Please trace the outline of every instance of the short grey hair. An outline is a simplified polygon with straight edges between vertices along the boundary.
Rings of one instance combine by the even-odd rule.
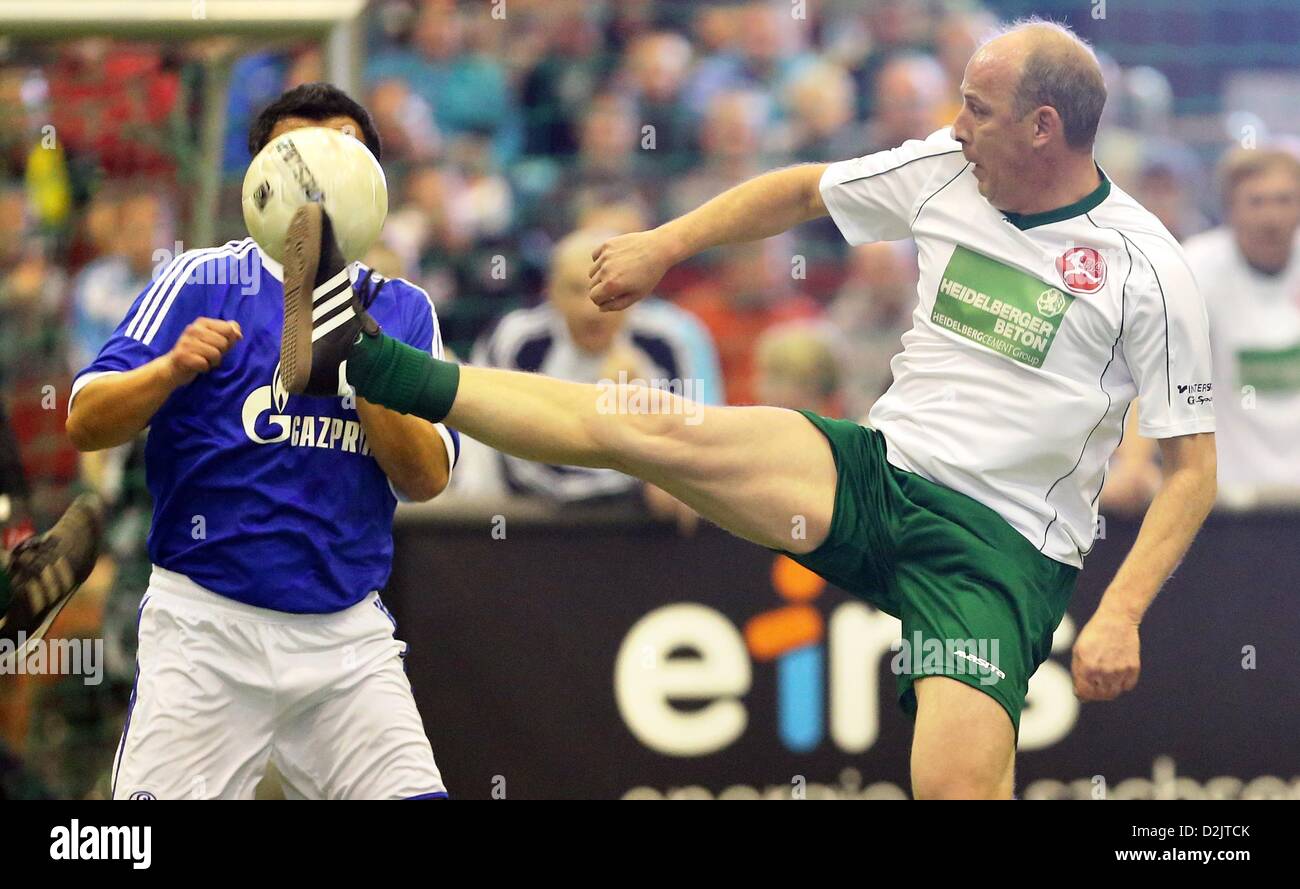
[[[1001,33],[1007,33],[1028,28],[1051,30],[1078,46],[1079,52],[1060,52],[1048,42],[1033,47],[1027,55],[1014,98],[1014,113],[1020,119],[1040,106],[1049,106],[1055,109],[1062,120],[1066,142],[1072,149],[1083,150],[1093,146],[1107,95],[1107,89],[1096,56],[1089,44],[1063,24],[1034,17],[1016,21]]]

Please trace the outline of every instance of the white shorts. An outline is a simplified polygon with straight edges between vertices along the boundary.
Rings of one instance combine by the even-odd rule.
[[[395,624],[375,592],[341,613],[314,615],[288,614],[235,602],[196,585],[186,576],[155,567],[140,610],[137,678],[113,770],[113,799],[251,798],[270,761],[279,769],[287,798],[410,799],[445,795],[445,789],[422,724],[403,665],[406,645],[394,637]]]

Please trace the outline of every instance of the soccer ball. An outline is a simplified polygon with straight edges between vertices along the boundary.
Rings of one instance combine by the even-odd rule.
[[[294,212],[309,201],[321,201],[332,223],[334,235],[347,262],[359,260],[378,239],[389,207],[385,177],[381,166],[362,141],[331,128],[315,127],[287,131],[267,144],[250,163],[242,188],[242,212],[248,231],[265,254],[283,263],[285,237]]]

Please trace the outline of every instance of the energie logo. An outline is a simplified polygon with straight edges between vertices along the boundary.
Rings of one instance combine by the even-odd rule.
[[[808,753],[830,741],[840,753],[859,754],[874,746],[880,734],[882,701],[893,700],[896,683],[890,662],[899,655],[901,622],[859,600],[842,601],[829,610],[815,604],[827,589],[824,581],[785,556],[777,556],[772,567],[771,585],[785,603],[743,621],[743,631],[731,616],[698,602],[683,601],[661,606],[642,616],[628,631],[613,662],[613,692],[620,715],[631,734],[648,749],[667,756],[698,757],[719,753],[738,741],[749,728],[750,711],[776,712],[777,733],[784,747],[795,753]],[[1052,745],[1068,734],[1076,721],[1079,707],[1068,668],[1049,658],[1031,679],[1029,701],[1021,720],[1020,748],[1028,751]],[[776,670],[776,700],[751,695],[754,666]],[[1068,615],[1053,640],[1053,654],[1067,657],[1075,632]],[[755,602],[770,596],[769,590],[755,590]]]
[[[777,671],[777,711],[779,736],[786,746],[796,752],[812,750],[822,741],[824,734],[824,712],[825,628],[821,613],[810,603],[821,595],[827,584],[822,578],[785,556],[778,556],[773,563],[772,582],[776,592],[791,604],[756,616],[744,628],[746,643],[753,658],[759,662],[775,662]]]

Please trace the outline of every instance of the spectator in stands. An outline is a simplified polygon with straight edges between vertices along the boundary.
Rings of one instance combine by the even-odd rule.
[[[66,372],[66,339],[63,309],[67,283],[66,277],[51,256],[52,246],[45,240],[28,233],[4,267],[0,268],[0,387],[12,391],[27,383],[39,390],[42,384],[57,383]],[[32,400],[39,402],[40,394],[38,390]]]
[[[472,241],[471,227],[462,209],[462,202],[459,196],[462,187],[459,177],[447,168],[429,165],[416,167],[409,172],[404,183],[404,197],[389,214],[383,232],[383,240],[401,259],[406,277],[412,280],[430,273],[426,257],[446,270],[455,259],[467,251]],[[427,287],[440,300],[454,295],[454,282],[448,280],[435,290]]]
[[[951,123],[952,117],[945,118],[948,84],[943,68],[932,56],[916,53],[898,54],[881,67],[875,82],[874,114],[869,123],[869,145],[857,154],[893,148],[910,139],[923,139],[941,127]]]
[[[687,212],[727,189],[757,174],[765,167],[762,139],[766,120],[766,99],[759,92],[723,92],[713,100],[701,127],[701,141],[704,154],[698,165],[669,189],[666,205],[660,215],[672,218]]]
[[[842,345],[834,328],[825,322],[809,322],[797,321],[777,325],[764,331],[757,344],[757,373],[756,391],[760,403],[786,408],[810,410],[823,416],[840,417],[844,411],[841,393],[842,369]]]
[[[692,11],[690,23],[690,34],[692,43],[698,53],[705,58],[726,53],[736,40],[740,29],[739,8],[728,5],[701,4]]]
[[[1287,150],[1235,148],[1220,161],[1219,177],[1227,224],[1187,240],[1186,255],[1204,296],[1210,321],[1220,491],[1229,498],[1239,490],[1269,486],[1300,493],[1300,239],[1300,160]],[[1176,398],[1209,396],[1198,387],[1206,380],[1176,380]]]
[[[5,226],[0,261],[0,391],[25,460],[30,487],[32,519],[39,525],[51,523],[71,501],[77,470],[77,456],[62,431],[68,386],[66,317],[64,311],[68,280],[52,254],[52,244],[30,231],[31,215],[21,190],[13,186],[0,186],[0,211],[14,214]]]
[[[694,55],[690,43],[681,35],[669,32],[655,32],[637,38],[629,48],[626,58],[627,86],[636,105],[636,119],[644,126],[653,127],[653,168],[656,174],[667,177],[678,174],[693,162],[692,120],[680,96]]]
[[[56,61],[47,70],[51,119],[61,145],[70,156],[89,161],[108,176],[170,175],[176,170],[176,157],[166,137],[168,119],[178,110],[181,98],[181,80],[176,58],[146,45],[115,42],[106,37],[87,38],[62,45]]]
[[[826,163],[863,155],[868,149],[867,133],[854,117],[856,105],[853,80],[844,69],[834,64],[819,61],[806,66],[794,76],[786,92],[784,103],[789,110],[789,115],[780,130],[777,143],[779,152],[796,162]]]
[[[111,335],[138,295],[147,285],[162,255],[155,252],[161,248],[169,251],[174,239],[162,201],[156,193],[147,189],[138,189],[115,202],[114,244],[111,251],[85,266],[74,279],[72,287],[72,332],[69,350],[69,370],[74,371],[88,365]]]
[[[29,217],[24,189],[17,183],[5,183],[0,189],[0,275],[8,273],[20,262],[28,245]]]
[[[966,67],[975,50],[998,26],[997,18],[981,8],[975,7],[967,9],[955,9],[944,13],[935,26],[934,41],[935,56],[944,70],[946,81],[944,100],[939,113],[942,120],[946,122],[954,119],[959,111],[961,103],[960,86],[963,81]]]
[[[912,327],[912,314],[917,305],[916,284],[919,275],[914,242],[910,239],[904,241],[871,243],[852,248],[847,278],[827,310],[828,317],[845,342],[842,386],[846,416],[850,418],[865,417],[874,403],[892,383],[891,359],[902,350],[901,337]]]
[[[821,311],[815,302],[795,289],[792,273],[796,259],[789,236],[777,236],[757,243],[721,248],[715,273],[687,290],[677,303],[705,323],[717,346],[729,405],[758,403],[756,357],[755,348],[760,334],[769,327],[785,321],[818,317]]]
[[[758,0],[743,5],[736,21],[735,48],[702,60],[689,80],[684,93],[684,102],[693,115],[701,117],[708,113],[720,94],[751,90],[763,99],[763,125],[777,117],[779,110],[768,98],[781,95],[794,74],[812,58],[803,48],[802,21],[792,16],[789,9],[765,0]]]
[[[1098,57],[1107,89],[1108,99],[1102,114],[1095,151],[1096,158],[1113,182],[1137,197],[1143,168],[1153,157],[1178,151],[1180,146],[1169,137],[1173,97],[1171,87],[1162,75],[1150,68],[1124,69],[1112,56],[1100,51]]]
[[[442,148],[442,137],[433,118],[432,109],[420,95],[412,91],[408,82],[399,79],[391,78],[377,81],[369,91],[366,107],[370,110],[382,141],[385,165],[398,166],[409,163],[426,163],[437,159]]]
[[[683,6],[688,8],[690,4],[665,4],[658,0],[619,0],[619,2],[599,5],[606,7],[604,34],[606,44],[613,51],[620,54],[626,51],[627,47],[637,39],[653,30],[664,19],[678,18],[682,11],[674,7]],[[586,4],[590,0],[581,0]]]
[[[499,160],[509,159],[515,146],[517,113],[503,67],[496,58],[467,51],[464,45],[464,14],[453,0],[429,0],[422,5],[412,33],[410,48],[392,49],[377,53],[364,70],[368,86],[387,79],[402,80],[432,108],[437,125],[450,138],[469,133],[488,135]]]
[[[1151,139],[1144,147],[1134,188],[1133,195],[1144,207],[1153,213],[1180,242],[1208,228],[1208,221],[1197,205],[1197,198],[1201,192],[1201,168],[1194,154],[1182,144],[1166,139]]]
[[[462,184],[459,195],[463,202],[463,217],[468,228],[470,238],[475,241],[489,241],[503,237],[509,232],[514,220],[514,199],[510,186],[496,164],[489,142],[482,136],[463,136],[449,147],[448,161],[458,173]]]
[[[858,101],[858,119],[868,119],[876,114],[876,80],[882,67],[897,54],[916,51],[923,46],[928,35],[929,17],[919,0],[874,0],[870,3],[849,3],[840,8],[846,12],[828,22],[826,34],[830,54],[848,67],[854,79]]]
[[[247,133],[256,115],[289,87],[290,71],[295,80],[304,73],[302,64],[296,62],[297,57],[314,55],[319,66],[319,52],[303,48],[292,52],[270,51],[247,54],[234,61],[231,67],[228,84],[223,161],[223,172],[232,176],[241,176],[251,160],[247,144]],[[385,155],[389,155],[389,142],[385,139]]]
[[[645,202],[634,194],[617,201],[603,201],[581,202],[575,205],[578,228],[611,230],[622,233],[644,230],[649,223],[650,215],[649,209]]]
[[[604,380],[643,380],[708,405],[720,401],[720,384],[714,348],[700,322],[671,304],[650,300],[626,312],[602,313],[587,299],[590,254],[614,232],[598,230],[580,230],[563,238],[554,250],[544,305],[507,314],[473,352],[473,363],[530,372],[586,383]],[[639,494],[643,487],[640,481],[612,470],[547,466],[493,453],[508,492],[544,497],[563,503]],[[471,444],[461,456],[480,472],[488,471],[483,461],[470,453]],[[653,492],[652,506],[662,504],[661,492]],[[475,488],[491,487],[480,476]],[[467,474],[462,462],[460,475]]]
[[[641,194],[649,188],[639,149],[639,131],[632,102],[626,97],[606,90],[593,98],[581,123],[578,155],[561,170],[548,188],[528,201],[528,228],[540,230],[552,243],[576,227],[576,206],[591,201],[593,195],[623,198]]]
[[[486,166],[490,161],[485,150],[462,157],[458,153],[472,143],[461,141],[456,155],[446,165],[414,167],[406,178],[403,201],[390,214],[383,232],[383,241],[397,256],[406,278],[424,288],[438,306],[444,344],[464,351],[503,312],[515,307],[529,289],[520,268],[513,238],[508,237],[513,212],[511,193],[503,178]]]
[[[284,81],[284,89],[289,90],[305,84],[320,82],[327,79],[325,73],[323,55],[318,45],[309,45],[292,54],[289,58],[289,62]]]
[[[598,51],[601,38],[592,10],[573,0],[555,3],[546,22],[548,51],[525,72],[520,87],[520,103],[524,119],[524,154],[569,159],[578,151],[579,130],[585,108],[607,74],[608,62]]]
[[[48,85],[40,71],[32,72],[25,66],[6,64],[0,66],[0,177],[14,176],[22,172],[26,157],[31,150],[32,134],[32,95],[43,96],[48,90]]]

